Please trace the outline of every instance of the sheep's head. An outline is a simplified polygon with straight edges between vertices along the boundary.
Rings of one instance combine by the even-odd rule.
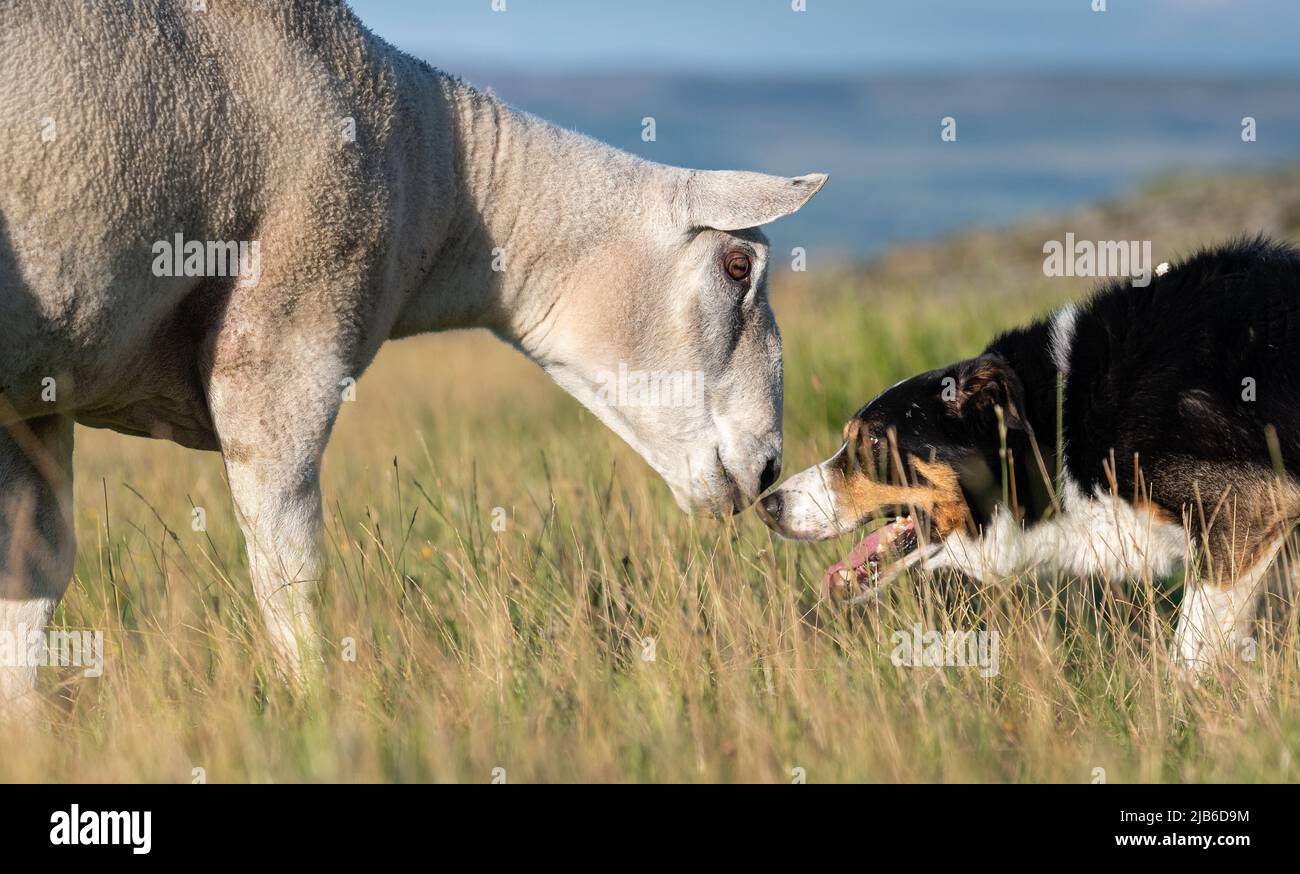
[[[663,477],[684,509],[704,508],[716,514],[740,512],[778,478],[782,456],[782,341],[767,296],[768,242],[758,226],[799,210],[827,180],[823,174],[789,178],[742,172],[693,171],[656,167],[649,188],[627,212],[632,217],[585,253],[550,332],[544,364],[558,381],[639,452]]]

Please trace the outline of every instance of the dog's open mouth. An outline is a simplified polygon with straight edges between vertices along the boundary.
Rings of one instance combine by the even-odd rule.
[[[908,557],[917,550],[919,544],[916,520],[910,515],[892,518],[866,535],[853,549],[847,557],[828,568],[825,577],[827,590],[831,597],[852,599],[869,594],[908,565]]]

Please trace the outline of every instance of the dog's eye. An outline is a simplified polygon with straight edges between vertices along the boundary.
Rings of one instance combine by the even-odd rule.
[[[725,255],[724,262],[724,267],[729,277],[738,282],[744,281],[749,277],[751,269],[751,261],[748,253],[740,250],[732,250]]]

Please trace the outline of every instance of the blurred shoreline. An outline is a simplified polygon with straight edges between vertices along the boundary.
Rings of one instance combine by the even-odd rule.
[[[970,225],[933,240],[897,241],[869,258],[831,257],[804,272],[779,269],[780,284],[795,288],[854,285],[867,295],[899,284],[925,288],[927,293],[950,294],[973,288],[992,289],[1047,285],[1091,288],[1097,280],[1085,278],[1051,279],[1043,275],[1044,243],[1072,234],[1078,239],[1151,241],[1154,262],[1175,261],[1199,248],[1238,236],[1260,234],[1287,241],[1300,241],[1300,162],[1280,167],[1251,171],[1165,173],[1151,177],[1118,196],[1103,198],[1065,210],[1037,212],[1007,223]]]

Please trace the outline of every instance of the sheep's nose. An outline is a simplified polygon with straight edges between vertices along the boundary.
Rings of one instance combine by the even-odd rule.
[[[783,496],[781,491],[776,491],[762,499],[760,503],[763,511],[767,518],[774,522],[779,522],[783,509]]]
[[[759,493],[767,491],[777,480],[780,474],[781,468],[781,460],[779,456],[774,456],[767,461],[760,477],[759,486]]]

